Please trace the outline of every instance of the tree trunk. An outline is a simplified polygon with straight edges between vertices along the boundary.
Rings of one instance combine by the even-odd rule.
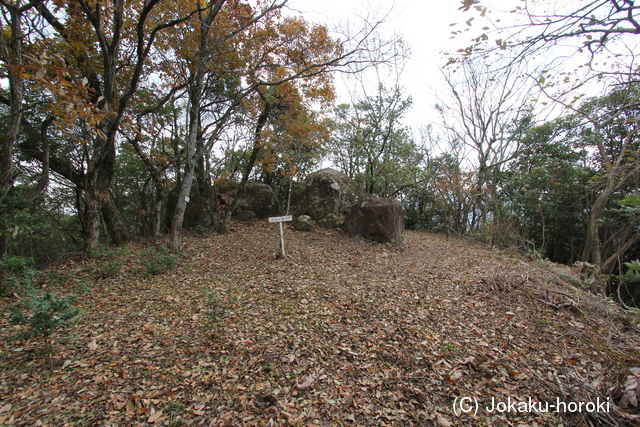
[[[0,203],[4,199],[13,184],[13,149],[18,133],[22,115],[23,85],[19,70],[22,65],[22,47],[21,12],[17,6],[7,6],[10,17],[11,31],[9,41],[5,36],[5,31],[0,32],[0,55],[7,61],[8,69],[9,95],[9,119],[0,138]]]
[[[287,201],[285,215],[289,215],[291,203],[292,190],[293,182],[293,173],[289,178],[288,188],[287,193]]]
[[[208,14],[198,14],[200,20],[199,49],[195,60],[195,69],[189,80],[189,127],[187,139],[187,155],[185,167],[185,172],[172,220],[170,235],[170,249],[174,254],[181,249],[181,239],[184,216],[195,173],[197,159],[204,149],[201,138],[200,119],[204,82],[208,66],[210,45],[209,34],[213,22],[225,2],[223,1],[209,2],[207,6]]]
[[[83,252],[86,254],[90,254],[98,248],[100,231],[100,220],[101,202],[95,188],[86,188],[84,200],[85,204],[84,213],[84,239]]]
[[[187,204],[188,203],[190,191],[193,183],[194,174],[194,170],[190,165],[191,161],[187,160],[187,168],[189,169],[185,175],[181,185],[172,220],[170,235],[170,249],[172,253],[176,253],[181,250],[183,222]]]
[[[599,234],[600,226],[600,221],[605,210],[608,201],[614,189],[614,178],[610,176],[607,179],[607,184],[604,190],[596,199],[592,207],[587,224],[587,232],[585,245],[582,257],[582,262],[590,262],[600,268],[602,267],[601,243]]]
[[[0,222],[0,258],[7,254],[8,247],[8,228],[6,223],[2,222]]]
[[[109,230],[112,243],[117,246],[121,246],[131,240],[131,234],[128,229],[120,212],[112,198],[110,196],[104,203],[102,207],[102,215],[106,224],[107,224]]]
[[[603,262],[601,271],[605,274],[611,274],[619,258],[620,258],[630,249],[635,246],[640,239],[640,232],[638,232],[619,248],[618,251]]]
[[[254,145],[249,159],[245,167],[239,187],[232,201],[226,207],[217,230],[218,234],[226,234],[229,230],[232,213],[243,194],[251,173],[258,159],[258,156],[263,147],[261,139],[262,137],[261,133],[269,118],[273,105],[262,93],[261,96],[265,103],[254,130]]]
[[[183,222],[187,204],[189,200],[189,196],[194,177],[194,170],[192,161],[187,158],[187,170],[181,185],[172,220],[170,235],[170,244],[169,246],[172,253],[176,253],[181,250]]]
[[[151,236],[154,241],[159,237],[162,227],[162,218],[163,196],[163,190],[157,182],[156,184],[156,199],[154,205],[154,210],[152,216],[151,232]]]
[[[94,148],[87,167],[87,172],[85,176],[85,221],[86,222],[84,252],[89,253],[97,248],[99,243],[99,231],[103,209],[107,204],[107,214],[104,218],[112,232],[112,236],[118,244],[124,244],[130,237],[123,220],[117,208],[111,199],[111,194],[110,190],[115,169],[115,159],[116,155],[115,142],[115,133],[104,132],[105,136],[97,136],[93,143]],[[104,129],[115,129],[117,125],[104,121]]]
[[[205,162],[205,155],[200,155],[196,163],[194,180],[196,181],[196,188],[199,200],[198,224],[203,227],[209,227],[215,224],[214,204],[215,198],[215,191],[209,178],[208,171]],[[198,149],[198,155],[202,150]]]
[[[14,184],[14,176],[13,151],[19,131],[22,118],[24,88],[21,67],[23,66],[22,47],[23,35],[21,25],[22,13],[27,11],[31,6],[22,10],[17,6],[3,2],[3,9],[6,6],[10,27],[8,36],[4,30],[0,30],[0,56],[6,61],[9,96],[9,117],[0,138],[0,205]],[[8,225],[4,220],[0,225],[0,256],[4,256],[8,249]]]
[[[189,127],[187,142],[187,157],[185,163],[185,169],[184,178],[181,183],[176,205],[172,219],[170,234],[170,249],[172,253],[178,253],[181,249],[183,221],[189,197],[193,183],[197,158],[197,147],[200,110],[200,99],[202,91],[202,81],[204,70],[199,70],[195,77],[195,83],[190,92]]]

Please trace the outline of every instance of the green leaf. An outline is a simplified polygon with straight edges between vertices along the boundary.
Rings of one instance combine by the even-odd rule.
[[[620,205],[630,207],[640,207],[640,194],[627,194],[624,199],[620,200],[619,203]]]

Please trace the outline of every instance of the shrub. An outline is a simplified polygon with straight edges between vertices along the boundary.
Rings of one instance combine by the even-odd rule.
[[[208,321],[210,323],[215,323],[222,319],[226,312],[227,308],[227,304],[221,296],[219,292],[205,289],[203,291],[205,295],[206,300],[206,304],[209,310]]]
[[[625,275],[620,277],[621,279],[626,280],[630,282],[640,282],[640,260],[637,260],[625,263],[626,268],[627,266],[627,271]]]
[[[122,272],[123,261],[120,257],[126,253],[126,249],[122,248],[117,250],[101,250],[93,251],[91,255],[96,259],[95,268],[92,272],[102,278],[117,278]]]
[[[11,338],[12,340],[29,339],[36,337],[42,337],[45,344],[45,352],[50,361],[50,337],[56,330],[70,327],[74,323],[70,321],[80,313],[78,309],[72,306],[77,297],[70,295],[61,297],[52,292],[32,292],[29,296],[22,299],[13,306],[9,319],[11,323],[26,326],[25,330]]]
[[[145,268],[146,275],[156,275],[164,273],[174,268],[179,263],[179,256],[175,254],[171,254],[167,248],[163,248],[159,250],[151,248],[151,249],[141,252],[143,258],[142,262]]]
[[[17,256],[5,256],[0,259],[0,295],[6,296],[19,291],[31,289],[34,279],[41,273],[32,266],[35,264],[33,259]]]
[[[122,260],[111,260],[97,264],[95,273],[102,278],[115,278],[119,276],[121,272],[123,263]]]
[[[209,324],[215,325],[227,316],[229,311],[238,300],[234,297],[230,296],[231,289],[227,289],[227,294],[222,294],[221,292],[203,288],[201,290],[205,297],[206,305],[208,309],[208,315],[207,320]]]
[[[640,287],[640,260],[630,261],[624,264],[628,268],[624,276],[612,276],[616,279],[618,279],[617,293],[617,297],[619,301],[627,310],[637,314],[640,314]]]

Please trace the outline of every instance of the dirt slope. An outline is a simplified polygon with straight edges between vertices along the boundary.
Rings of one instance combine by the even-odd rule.
[[[145,275],[139,246],[131,245],[116,258],[123,263],[107,277],[99,277],[106,264],[116,259],[67,262],[47,277],[63,277],[66,290],[91,277],[92,288],[78,303],[84,313],[75,327],[58,334],[53,369],[47,368],[37,340],[9,344],[3,339],[0,378],[0,425],[209,426],[354,426],[505,425],[522,426],[635,425],[633,407],[635,367],[640,367],[640,333],[611,303],[554,283],[554,277],[530,262],[508,258],[478,245],[424,233],[408,232],[401,248],[370,243],[333,231],[306,233],[286,230],[287,258],[275,260],[279,234],[275,225],[262,222],[236,223],[230,235],[190,236],[186,242],[186,255],[175,270],[155,276]],[[560,413],[545,403],[584,404],[582,413]],[[5,314],[0,320],[1,339],[17,332]],[[478,411],[461,415],[457,404],[465,397],[463,408]],[[509,412],[490,411],[492,405]],[[7,308],[13,301],[0,302]],[[57,287],[48,279],[42,283]]]

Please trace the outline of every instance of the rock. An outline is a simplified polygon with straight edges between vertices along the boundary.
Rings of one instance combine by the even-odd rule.
[[[345,217],[343,228],[349,234],[358,235],[367,239],[381,243],[385,243],[389,242],[398,245],[402,243],[402,236],[404,228],[404,221],[403,210],[400,202],[394,199],[374,198],[369,198],[356,203],[350,208]]]
[[[337,227],[339,223],[339,219],[337,215],[333,213],[328,213],[328,214],[318,221],[317,224],[320,228],[328,229],[332,229],[337,228]]]
[[[542,267],[556,276],[560,279],[569,284],[575,287],[580,287],[582,283],[580,276],[569,267],[565,265],[552,263],[547,263]]]
[[[214,210],[214,202],[213,190],[210,186],[203,189],[194,184],[191,188],[189,196],[190,200],[187,204],[183,220],[183,227],[189,229],[197,227],[209,227],[213,224]],[[166,231],[170,230],[180,190],[181,183],[178,183],[169,193],[165,214]]]
[[[363,198],[370,197],[360,191],[350,178],[345,173],[329,168],[312,173],[307,176],[305,189],[298,207],[298,212],[310,216],[317,221],[332,213],[338,216],[343,215],[353,203]]]
[[[251,182],[246,184],[244,193],[241,197],[236,206],[236,210],[234,214],[244,211],[250,211],[254,213],[256,218],[264,218],[279,212],[279,203],[276,195],[269,185],[260,183]]]
[[[254,182],[250,182],[245,185],[244,193],[240,196],[232,213],[233,217],[239,220],[250,220],[256,218],[263,218],[279,213],[279,205],[277,197],[269,185]],[[216,183],[219,198],[221,203],[228,204],[232,202],[233,198],[238,197],[238,191],[241,184],[230,181],[224,181]]]
[[[297,217],[295,222],[294,225],[294,229],[295,229],[299,231],[313,231],[315,228],[315,222],[310,216],[306,215],[302,215]]]
[[[216,189],[218,194],[233,194],[240,188],[240,183],[226,179],[221,179],[214,180]]]
[[[254,211],[248,210],[240,210],[238,213],[233,216],[236,219],[240,221],[249,221],[257,218],[257,216]]]
[[[589,263],[583,262],[577,262],[574,264],[574,268],[578,269],[580,276],[581,283],[583,288],[589,289],[590,292],[595,294],[602,291],[605,287],[606,281],[600,274],[597,266]]]

